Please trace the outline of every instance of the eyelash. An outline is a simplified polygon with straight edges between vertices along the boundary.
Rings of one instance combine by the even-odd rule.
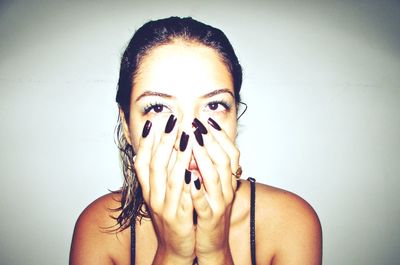
[[[215,104],[220,105],[222,105],[223,106],[225,110],[223,111],[230,111],[231,107],[231,105],[227,102],[219,100],[215,101],[213,101],[208,103],[207,106],[208,107],[213,111],[214,111],[216,110],[212,110],[210,107],[210,106]]]
[[[161,103],[160,103],[154,102],[156,103],[150,103],[143,108],[143,113],[146,114],[147,114],[153,110],[154,110],[155,113],[160,113],[162,112],[164,108],[168,108],[167,106]],[[161,107],[161,110],[157,112],[155,109]]]
[[[165,105],[161,103],[155,102],[154,103],[150,103],[143,108],[143,112],[145,115],[149,113],[153,110],[156,113],[162,113],[164,108],[170,109]],[[231,104],[230,104],[227,102],[219,100],[215,100],[217,101],[214,101],[207,103],[206,107],[208,107],[210,111],[216,111],[216,109],[211,109],[211,105],[220,105],[225,109],[221,111],[230,111],[231,109]],[[156,108],[161,108],[161,110],[157,111],[156,112]]]

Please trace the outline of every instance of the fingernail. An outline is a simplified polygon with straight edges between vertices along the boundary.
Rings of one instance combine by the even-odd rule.
[[[200,184],[201,186],[200,181],[198,177],[194,182],[194,184],[197,190],[200,190]]]
[[[183,151],[181,152],[185,151],[186,148],[188,143],[189,135],[184,132],[182,132],[180,140],[180,151]]]
[[[145,123],[145,124],[142,131],[142,137],[145,138],[147,137],[149,133],[152,126],[152,124],[150,120],[147,120]]]
[[[208,124],[209,124],[214,128],[219,131],[221,131],[221,127],[219,126],[217,122],[210,117],[208,120]]]
[[[196,118],[195,118],[192,123],[193,126],[200,131],[201,134],[207,134],[207,130],[205,126],[201,123],[201,121]]]
[[[196,140],[200,146],[204,146],[204,143],[202,135],[200,131],[198,130],[200,129],[196,129],[194,132],[194,133]]]
[[[197,221],[198,217],[197,219],[197,214],[196,210],[193,210],[193,222],[196,226],[197,225]],[[193,262],[193,264],[198,264],[194,262]],[[197,260],[197,257],[194,259]]]
[[[185,170],[185,183],[188,184],[190,183],[191,179],[191,172],[186,169]]]
[[[173,129],[175,125],[177,120],[173,114],[171,114],[166,124],[165,131],[165,133],[170,133]]]

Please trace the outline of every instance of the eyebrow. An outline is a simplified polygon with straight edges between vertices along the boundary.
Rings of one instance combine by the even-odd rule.
[[[215,90],[200,97],[203,98],[209,98],[219,94],[226,93],[230,94],[234,99],[234,95],[229,89],[225,88],[223,89],[221,89]]]
[[[164,98],[174,98],[172,97],[174,96],[163,93],[151,91],[146,91],[140,95],[136,100],[136,102],[140,100],[141,98],[149,96],[156,96]]]
[[[152,96],[156,96],[164,98],[174,98],[174,96],[167,94],[159,92],[151,91],[145,91],[135,100],[136,102],[143,98],[143,97]],[[234,99],[234,94],[228,89],[226,88],[222,88],[224,89],[218,89],[210,92],[201,96],[200,98],[209,98],[219,94],[226,93],[227,93],[233,97]]]

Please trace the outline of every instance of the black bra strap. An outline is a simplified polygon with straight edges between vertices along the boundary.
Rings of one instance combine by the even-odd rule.
[[[255,179],[250,177],[248,179],[250,182],[251,193],[250,196],[251,196],[250,201],[250,235],[251,253],[251,263],[252,265],[256,265],[256,250],[255,231]]]
[[[136,218],[134,218],[131,222],[131,263],[129,264],[134,265],[135,265],[135,228]]]

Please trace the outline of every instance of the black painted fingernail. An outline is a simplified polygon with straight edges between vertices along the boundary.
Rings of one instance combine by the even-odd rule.
[[[221,131],[221,127],[219,126],[217,122],[210,117],[208,120],[208,124],[209,124],[214,128],[219,131]]]
[[[189,170],[185,169],[185,183],[188,184],[190,183],[191,179],[191,172]]]
[[[177,120],[173,114],[171,114],[166,124],[165,131],[165,133],[170,133],[173,129],[175,125]]]
[[[200,131],[198,130],[200,129],[196,129],[194,132],[194,133],[196,140],[200,146],[204,146],[204,143],[202,135]]]
[[[194,182],[194,184],[197,190],[200,190],[200,186],[201,186],[199,178],[197,178]]]
[[[152,126],[152,122],[149,120],[148,119],[145,123],[145,124],[142,131],[142,137],[145,138],[147,137],[149,133]]]
[[[197,214],[196,210],[193,210],[193,222],[196,226],[197,225],[197,221],[198,217],[197,219]],[[196,264],[198,263],[194,263],[192,264]],[[196,259],[197,261],[197,256]]]
[[[182,132],[180,140],[180,151],[183,151],[181,152],[185,151],[186,148],[188,143],[189,135],[184,132]]]
[[[208,132],[206,128],[201,122],[201,121],[196,118],[195,118],[192,123],[193,126],[203,134],[207,134],[207,132]]]

